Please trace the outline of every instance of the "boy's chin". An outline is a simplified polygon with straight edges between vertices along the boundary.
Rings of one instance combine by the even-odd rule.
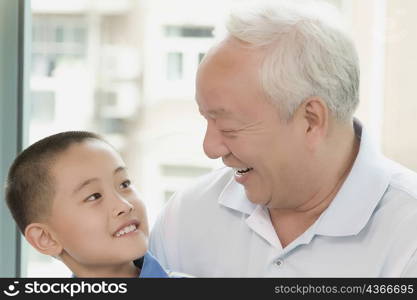
[[[129,257],[132,261],[142,257],[147,253],[148,249],[148,245],[147,241],[144,243],[142,243],[133,249],[132,250],[133,254]]]

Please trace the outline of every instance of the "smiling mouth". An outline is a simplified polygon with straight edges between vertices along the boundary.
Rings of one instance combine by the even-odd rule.
[[[129,233],[136,231],[138,228],[138,224],[133,224],[126,226],[121,229],[114,234],[115,237],[121,237]]]
[[[241,176],[242,176],[253,170],[253,168],[249,167],[247,168],[235,169],[235,175],[240,177]]]

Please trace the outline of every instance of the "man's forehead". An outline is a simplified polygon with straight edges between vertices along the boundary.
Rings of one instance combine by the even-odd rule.
[[[242,69],[242,65],[247,63],[256,62],[259,60],[259,50],[260,49],[248,46],[249,44],[234,38],[227,38],[221,42],[210,49],[201,65],[201,69],[207,68],[213,71],[222,72],[234,71]]]

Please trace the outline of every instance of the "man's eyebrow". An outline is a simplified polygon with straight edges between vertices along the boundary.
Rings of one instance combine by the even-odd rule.
[[[73,190],[73,194],[75,194],[81,190],[86,186],[90,184],[95,181],[97,181],[100,179],[96,178],[91,178],[84,181]],[[127,168],[123,166],[119,166],[119,167],[115,169],[113,173],[116,174],[120,172],[128,170],[127,169]]]
[[[221,109],[216,109],[207,111],[207,115],[211,117],[223,117],[230,116],[231,114],[231,112],[224,109],[225,108],[219,108]],[[198,110],[200,111],[200,114],[204,115],[204,112],[202,110]]]

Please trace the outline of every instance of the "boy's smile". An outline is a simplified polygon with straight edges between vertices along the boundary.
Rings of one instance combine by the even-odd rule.
[[[132,220],[123,225],[118,229],[116,231],[113,235],[115,237],[123,237],[127,235],[137,233],[137,230],[140,224],[138,221]]]
[[[94,140],[90,140],[72,145],[52,162],[50,170],[51,179],[55,192],[53,199],[52,211],[46,223],[50,228],[51,233],[59,243],[61,251],[58,255],[74,272],[79,277],[84,277],[93,274],[97,277],[119,274],[126,276],[131,275],[133,268],[133,261],[146,253],[148,245],[148,224],[145,208],[132,184],[123,161],[117,152],[110,146],[102,141]]]

